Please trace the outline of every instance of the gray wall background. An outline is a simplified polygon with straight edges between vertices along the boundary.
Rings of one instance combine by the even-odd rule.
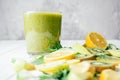
[[[23,17],[23,13],[26,11],[53,11],[62,12],[63,16],[62,26],[62,30],[61,39],[84,39],[87,33],[91,31],[96,31],[102,34],[108,39],[120,39],[120,0],[0,0],[0,40],[9,39],[24,39],[24,32]]]

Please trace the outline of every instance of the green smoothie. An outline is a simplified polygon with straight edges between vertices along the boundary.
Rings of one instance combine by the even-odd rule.
[[[33,54],[39,54],[48,52],[52,52],[50,51],[57,46],[61,45],[60,44],[60,39],[61,25],[62,15],[60,13],[44,12],[28,12],[24,14],[24,24],[25,36],[27,45],[27,49],[28,53]]]

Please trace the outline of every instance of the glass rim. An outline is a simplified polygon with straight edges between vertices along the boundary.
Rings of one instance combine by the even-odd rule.
[[[62,12],[49,11],[25,11],[24,14],[37,13],[41,13],[44,14],[42,13],[47,14],[58,14],[62,15]]]

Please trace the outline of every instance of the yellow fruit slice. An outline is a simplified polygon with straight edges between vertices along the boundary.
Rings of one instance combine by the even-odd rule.
[[[51,62],[59,60],[70,60],[74,58],[75,58],[75,52],[73,50],[69,49],[62,49],[58,50],[49,54],[45,56],[44,61],[45,62]]]
[[[108,50],[111,55],[116,57],[120,57],[120,50]]]
[[[36,69],[43,72],[50,74],[57,72],[63,69],[68,69],[69,67],[68,62],[67,64],[66,60],[58,60],[60,61],[51,62],[38,65],[36,65]]]
[[[103,71],[102,71],[100,75],[100,80],[120,80],[120,74],[119,73],[114,71],[115,70],[108,69]]]
[[[25,63],[24,66],[25,69],[28,70],[35,70],[35,66],[33,64],[29,63]]]
[[[104,37],[98,33],[94,32],[89,33],[86,37],[86,46],[92,48],[97,48],[106,49],[107,45],[107,43]]]

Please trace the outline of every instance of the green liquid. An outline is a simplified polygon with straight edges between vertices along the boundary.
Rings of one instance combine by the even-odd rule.
[[[25,13],[24,16],[24,24],[25,36],[27,45],[27,49],[28,53],[38,54],[41,53],[50,52],[53,47],[59,44],[60,44],[60,40],[59,40],[61,29],[61,23],[62,15],[59,13],[55,13],[39,12],[28,12],[30,13]]]

